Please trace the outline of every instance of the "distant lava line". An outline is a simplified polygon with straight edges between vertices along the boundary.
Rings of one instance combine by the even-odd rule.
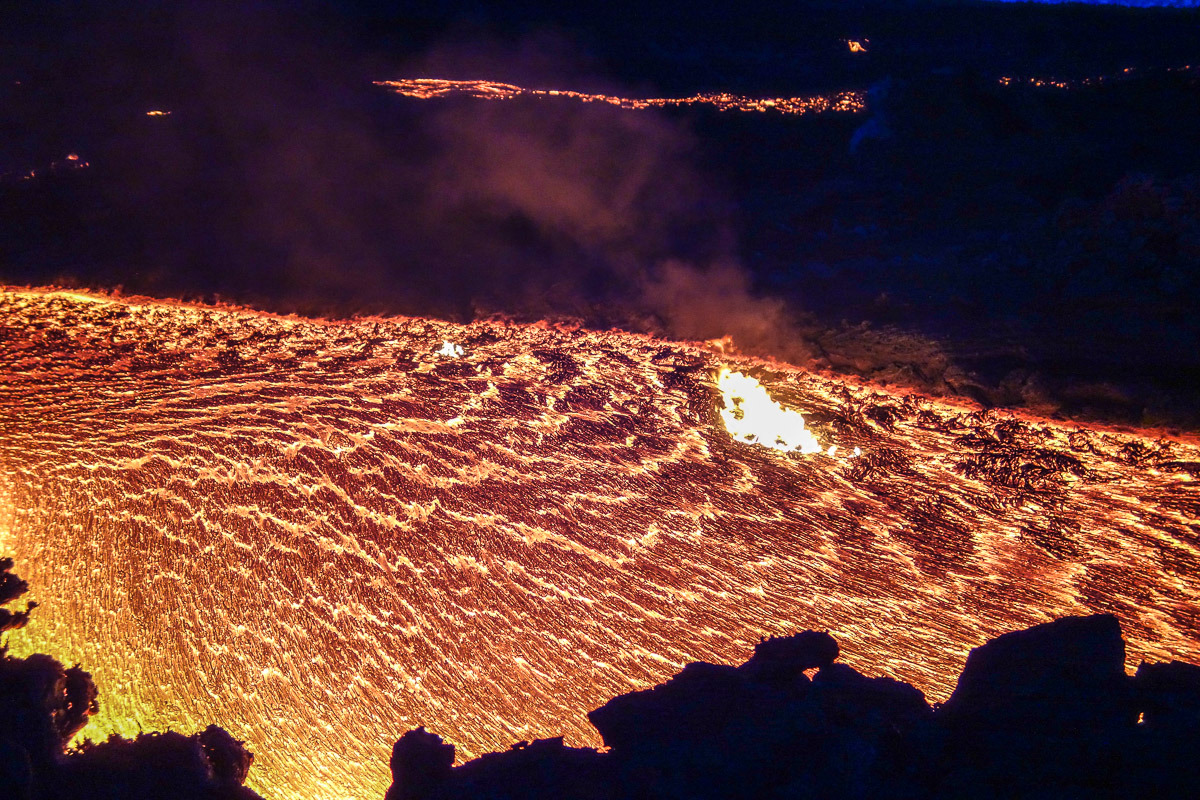
[[[708,352],[700,346],[629,334],[483,322],[463,326],[412,317],[331,323],[224,308],[7,289],[0,293],[0,550],[13,555],[39,607],[38,623],[12,637],[16,654],[42,651],[92,670],[105,703],[91,733],[223,725],[258,754],[250,781],[271,798],[379,797],[388,784],[389,747],[402,732],[421,724],[448,737],[466,758],[522,740],[564,733],[571,744],[597,743],[583,714],[614,696],[661,681],[691,660],[741,663],[761,636],[812,628],[832,630],[858,669],[911,682],[936,699],[946,698],[968,650],[995,635],[1067,614],[1109,611],[1121,618],[1130,660],[1200,659],[1200,448],[1190,444],[989,412]],[[800,456],[734,440],[723,427],[717,377],[722,367],[760,379],[774,401],[801,412],[824,451]]]
[[[459,95],[482,99],[505,100],[523,97],[561,98],[604,103],[630,109],[641,109],[699,105],[708,105],[724,111],[774,111],[786,114],[802,114],[828,112],[862,112],[865,108],[865,92],[848,91],[827,95],[769,98],[752,98],[724,92],[705,93],[679,98],[632,98],[567,90],[531,89],[505,83],[482,80],[455,80],[419,78],[374,82],[403,95],[420,99],[438,98]]]

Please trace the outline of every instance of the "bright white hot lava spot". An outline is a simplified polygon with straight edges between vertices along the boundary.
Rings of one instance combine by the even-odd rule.
[[[798,451],[803,454],[821,453],[822,448],[816,437],[807,429],[803,415],[797,410],[786,408],[772,399],[766,389],[752,377],[722,367],[718,377],[718,386],[722,393],[724,406],[720,413],[725,426],[731,436],[751,443],[755,443],[786,452]]]
[[[483,321],[462,325],[424,318],[314,319],[165,301],[0,288],[0,553],[13,557],[38,606],[31,625],[9,636],[13,655],[43,652],[94,674],[102,710],[83,732],[88,737],[222,725],[256,754],[248,783],[272,800],[379,800],[388,785],[390,747],[407,730],[423,725],[456,745],[460,759],[559,734],[574,746],[601,744],[585,715],[616,695],[661,683],[692,661],[741,664],[761,637],[817,628],[834,633],[850,666],[912,683],[936,701],[949,696],[969,650],[994,636],[1068,614],[1111,612],[1121,620],[1131,671],[1140,659],[1200,661],[1200,447],[1177,436],[1090,428],[880,388],[684,343],[619,332]],[[806,429],[845,456],[796,458],[729,434],[728,420],[774,419],[756,438],[801,444],[788,409],[803,409]]]

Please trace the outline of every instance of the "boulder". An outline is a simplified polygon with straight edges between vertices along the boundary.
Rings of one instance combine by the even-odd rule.
[[[211,725],[198,735],[198,739],[209,762],[214,779],[220,784],[240,786],[246,782],[253,759],[253,754],[244,747],[244,743],[235,739],[220,726]]]
[[[803,673],[807,670],[827,667],[838,657],[839,649],[836,640],[826,632],[806,631],[787,637],[774,637],[764,640],[757,645],[752,658],[738,669],[756,681],[775,684],[784,684],[805,678]]]
[[[686,665],[680,673],[663,684],[650,689],[619,696],[588,714],[588,718],[600,733],[606,745],[618,754],[649,746],[660,747],[676,741],[704,739],[717,735],[725,728],[732,716],[745,712],[751,691],[747,678],[734,667],[697,662]]]
[[[395,743],[390,761],[393,783],[385,795],[385,800],[420,800],[431,797],[449,779],[454,759],[454,746],[443,742],[441,737],[427,731],[421,726],[406,733]]]
[[[1026,724],[1048,733],[1047,725],[1066,734],[1084,724],[1104,726],[1134,722],[1137,714],[1133,707],[1130,682],[1124,670],[1125,647],[1118,620],[1112,615],[1103,614],[1084,617],[1067,617],[1021,631],[1004,634],[971,651],[954,692],[939,711],[944,721],[962,725],[985,719],[992,725]]]
[[[1106,797],[1127,778],[1123,760],[1134,739],[1137,714],[1130,681],[1124,670],[1124,644],[1117,619],[1109,614],[1084,617],[1068,617],[996,638],[971,652],[953,695],[935,714],[947,733],[948,774],[943,789],[947,796],[1001,797],[1037,794],[1065,797]]]

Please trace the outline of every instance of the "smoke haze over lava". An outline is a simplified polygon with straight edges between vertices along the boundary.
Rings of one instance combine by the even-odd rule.
[[[420,313],[465,320],[481,313],[585,318],[595,323],[668,329],[676,309],[664,306],[669,293],[643,294],[643,285],[663,285],[686,263],[700,271],[737,269],[730,203],[704,174],[694,135],[681,120],[599,106],[511,103],[487,108],[457,102],[417,108],[372,85],[398,70],[325,31],[313,20],[271,4],[213,17],[202,4],[184,3],[120,32],[171,66],[167,71],[106,58],[99,43],[94,58],[49,65],[63,77],[35,75],[8,87],[23,122],[35,131],[57,91],[72,112],[56,138],[85,148],[95,192],[83,199],[85,224],[42,218],[4,255],[5,278],[46,279],[178,297],[225,297],[276,311]],[[404,57],[405,70],[438,64],[537,81],[579,74],[586,63],[563,33],[541,32],[506,41],[480,36]],[[83,87],[125,82],[131,71],[144,109],[97,95],[91,108],[78,108]],[[50,143],[28,137],[8,154],[15,165],[49,163]],[[59,252],[83,233],[88,245],[77,256],[59,259],[40,250],[39,231],[59,224],[44,232]],[[99,41],[119,34],[97,25]],[[711,337],[737,332],[712,328]]]
[[[1115,92],[1083,91],[1078,79],[1189,65],[1195,51],[1184,12],[1009,7],[1003,4],[844,4],[807,0],[785,15],[675,16],[651,5],[636,26],[611,9],[513,4],[402,11],[369,2],[287,5],[269,2],[215,14],[203,3],[36,4],[15,13],[0,35],[7,54],[0,91],[13,122],[1,132],[0,175],[38,175],[19,186],[0,180],[0,277],[5,283],[111,289],[175,298],[224,299],[265,310],[339,316],[365,312],[426,315],[462,321],[495,314],[526,321],[551,318],[693,340],[731,335],[741,349],[1002,404],[1148,424],[1195,421],[1196,336],[1177,322],[1195,313],[1188,260],[1196,228],[1192,182],[1173,180],[1199,167],[1195,149],[1179,146],[1195,93],[1149,95],[1144,108]],[[737,98],[871,97],[863,114],[807,114],[715,112],[705,103],[642,111],[523,93],[501,104],[450,96],[434,103],[398,97],[376,84],[431,77],[564,90],[583,98]],[[1161,175],[1162,217],[1109,220],[1127,172]],[[1096,230],[1078,230],[1077,193],[1091,203],[1113,264],[1094,264]],[[1032,95],[1045,86],[1074,86],[1078,97]],[[1091,129],[1111,140],[1103,153],[1086,145]],[[59,169],[70,153],[88,168]]]
[[[12,637],[17,653],[42,651],[92,670],[104,698],[98,731],[225,726],[258,754],[250,782],[275,798],[372,797],[386,787],[388,748],[401,732],[421,724],[447,736],[465,757],[544,735],[595,744],[583,714],[613,696],[663,680],[691,660],[741,662],[759,637],[818,626],[833,631],[854,667],[911,682],[938,700],[947,697],[968,649],[1002,632],[1065,614],[1111,611],[1121,619],[1133,665],[1141,658],[1197,660],[1200,450],[1189,444],[985,412],[720,355],[699,346],[621,333],[482,322],[466,326],[413,317],[334,323],[233,309],[9,290],[0,301],[0,550],[12,554],[40,604],[37,624]],[[730,437],[721,419],[720,367],[761,378],[774,400],[803,413],[822,447],[837,445],[837,454],[789,455]],[[941,661],[916,660],[913,653],[941,653]]]

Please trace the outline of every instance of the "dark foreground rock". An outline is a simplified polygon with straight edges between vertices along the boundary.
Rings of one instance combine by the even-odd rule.
[[[51,657],[37,653],[24,659],[11,657],[0,644],[0,800],[261,800],[260,796],[243,785],[254,756],[224,730],[214,725],[191,737],[175,732],[143,734],[132,740],[117,736],[66,752],[67,745],[99,708],[97,691],[89,673],[77,665],[68,669]],[[0,558],[0,606],[18,598],[26,589],[25,583],[11,573],[12,560]],[[10,612],[0,608],[0,633],[26,625],[30,611]]]
[[[452,767],[453,747],[420,728],[398,741],[392,760],[394,782],[386,800],[701,798],[1111,798],[1123,797],[1196,798],[1200,795],[1200,667],[1181,663],[1143,664],[1132,678],[1124,673],[1124,642],[1115,616],[1069,617],[999,637],[972,651],[952,697],[934,708],[915,687],[885,677],[870,678],[836,661],[838,644],[827,634],[809,632],[761,643],[751,660],[739,667],[694,663],[663,685],[618,697],[588,715],[604,740],[608,752],[565,747],[561,739],[540,740]]]
[[[394,781],[384,800],[751,800],[850,800],[1143,798],[1196,800],[1200,791],[1200,667],[1184,663],[1142,664],[1132,677],[1124,672],[1125,645],[1115,616],[1067,617],[997,638],[971,652],[953,695],[933,708],[915,687],[886,677],[868,677],[837,661],[838,645],[829,634],[810,631],[760,642],[749,661],[738,667],[693,662],[661,686],[615,698],[589,714],[607,750],[566,747],[561,737],[522,743],[454,767],[454,747],[420,727],[397,740],[390,763]],[[66,746],[98,709],[97,689],[86,671],[41,655],[13,659],[0,644],[0,800],[261,800],[245,783],[253,758],[243,745],[216,725],[190,736],[174,732],[144,734],[131,741],[118,736],[67,751]],[[26,585],[11,573],[12,562],[0,558],[0,607],[19,597]],[[28,610],[0,615],[0,633],[28,624]]]

